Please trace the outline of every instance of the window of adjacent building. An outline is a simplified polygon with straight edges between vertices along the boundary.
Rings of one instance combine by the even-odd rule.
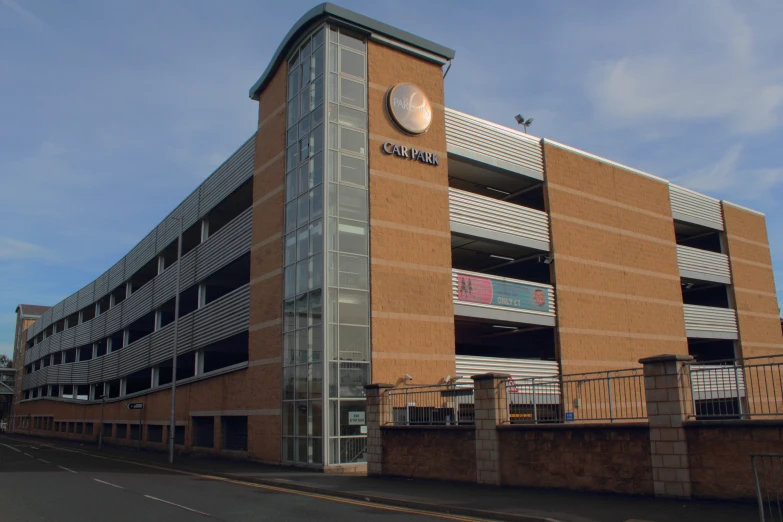
[[[77,326],[79,323],[79,316],[78,312],[70,315],[66,318],[66,328],[71,328]]]
[[[87,306],[81,310],[81,323],[91,320],[95,317],[95,306],[96,305],[92,304]]]
[[[147,425],[147,436],[148,442],[153,443],[163,443],[163,426],[159,425]]]
[[[193,440],[193,447],[214,448],[214,428],[215,418],[211,416],[205,416],[203,417],[191,417],[192,432]]]
[[[127,424],[117,424],[116,427],[116,438],[121,439],[127,439]]]
[[[222,442],[221,447],[226,450],[241,451],[247,451],[248,445],[248,420],[247,416],[221,416],[222,431]]]

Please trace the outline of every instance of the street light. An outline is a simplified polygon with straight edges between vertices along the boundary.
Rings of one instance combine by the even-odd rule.
[[[525,119],[521,114],[519,114],[514,117],[516,121],[519,125],[523,126],[525,134],[527,132],[527,128],[532,124],[534,120],[530,118],[526,120]]]
[[[173,464],[174,460],[175,431],[176,423],[176,416],[175,412],[176,400],[177,360],[178,325],[180,298],[180,279],[182,256],[182,243],[183,225],[182,216],[172,218],[177,220],[179,228],[178,235],[177,260],[176,277],[175,310],[173,342],[172,375],[171,402],[170,422],[169,431],[169,464]]]
[[[99,436],[99,450],[102,449],[103,435],[104,427],[103,429],[104,421],[104,417],[105,395],[105,382],[104,384],[104,388],[103,392],[100,397],[101,401],[101,413],[100,417]]]

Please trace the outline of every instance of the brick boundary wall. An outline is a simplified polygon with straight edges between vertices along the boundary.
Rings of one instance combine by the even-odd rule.
[[[476,482],[476,433],[473,426],[429,426],[395,427],[388,426],[382,428],[383,446],[382,458],[384,475],[410,478],[437,479],[464,482]]]
[[[694,497],[711,498],[756,499],[756,494],[751,459],[751,454],[783,454],[783,421],[692,421],[685,423],[684,428],[689,449],[691,481],[692,493]]]
[[[499,426],[501,484],[505,486],[543,487],[643,495],[653,495],[649,431],[647,423],[619,423],[610,425],[581,424],[549,425],[515,425]]]
[[[751,463],[752,454],[783,454],[783,420],[690,420],[686,410],[689,403],[687,355],[664,355],[644,360],[648,421],[635,422],[540,424],[509,424],[501,374],[476,375],[475,426],[390,426],[387,396],[391,385],[371,385],[367,387],[368,407],[368,475],[398,476],[523,487],[545,487],[663,497],[750,500],[755,498],[755,484]]]

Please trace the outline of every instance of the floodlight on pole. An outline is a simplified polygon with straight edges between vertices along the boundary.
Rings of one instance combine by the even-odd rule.
[[[525,119],[521,114],[519,114],[515,116],[515,118],[516,122],[524,128],[524,132],[526,133],[527,132],[527,128],[532,124],[534,120],[530,118],[526,120]]]

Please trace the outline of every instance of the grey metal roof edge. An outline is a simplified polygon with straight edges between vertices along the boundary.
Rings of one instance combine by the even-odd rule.
[[[765,217],[764,213],[753,209],[725,200],[721,200],[721,202],[725,205],[729,205],[733,207]]]
[[[453,59],[455,55],[454,50],[376,20],[327,2],[316,6],[303,15],[288,32],[278,47],[264,72],[248,92],[251,99],[258,99],[258,93],[265,88],[287,53],[290,47],[305,30],[318,21],[330,17],[347,22],[351,24],[367,30],[372,33],[377,33],[398,40],[403,43],[449,60]]]

